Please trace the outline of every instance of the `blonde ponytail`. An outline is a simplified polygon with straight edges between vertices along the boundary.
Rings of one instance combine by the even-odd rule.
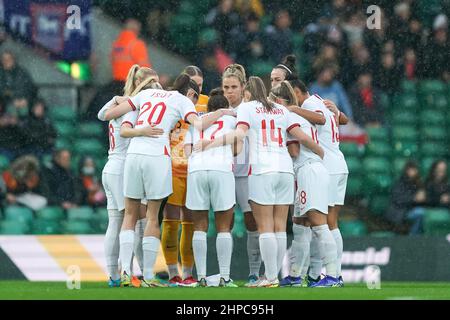
[[[130,96],[132,91],[134,90],[134,84],[137,71],[141,68],[140,67],[138,64],[134,64],[129,70],[124,87],[124,95],[126,96]]]
[[[162,86],[158,83],[159,79],[158,74],[153,69],[146,67],[141,67],[136,64],[130,68],[124,88],[124,96],[133,96],[140,92],[141,90],[150,88],[155,89],[162,89]],[[136,85],[136,83],[138,80],[140,84]]]
[[[298,102],[294,91],[289,81],[284,80],[277,86],[271,89],[270,93],[270,97],[273,101],[276,98],[284,100],[287,102],[287,105],[298,105]]]

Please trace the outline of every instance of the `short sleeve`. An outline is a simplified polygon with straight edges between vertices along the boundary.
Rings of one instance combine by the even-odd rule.
[[[248,104],[244,104],[240,106],[237,113],[237,121],[236,126],[243,124],[248,126],[249,129],[250,127],[250,122],[251,124],[250,117],[250,107]]]
[[[129,124],[133,127],[134,127],[137,120],[139,114],[138,110],[133,110],[135,111],[131,111],[124,115],[123,118],[121,125],[125,124],[125,123]]]
[[[297,127],[301,127],[301,121],[302,123],[300,116],[292,112],[289,112],[288,117],[288,124],[287,129],[286,131],[288,132],[294,128]]]
[[[178,98],[177,105],[180,114],[180,118],[184,120],[185,122],[189,123],[187,119],[190,114],[194,114],[197,115],[197,113],[194,105],[190,99],[184,96],[180,95]]]
[[[314,104],[314,100],[308,99],[303,103],[301,107],[305,109],[306,110],[319,113],[323,115],[323,111],[321,109],[315,102]]]
[[[298,141],[295,137],[290,134],[287,134],[287,145],[289,145],[293,143],[298,143]]]

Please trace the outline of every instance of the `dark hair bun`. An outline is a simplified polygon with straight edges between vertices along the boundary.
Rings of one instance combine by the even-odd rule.
[[[290,68],[295,68],[296,62],[296,56],[294,55],[287,55],[283,60],[283,64]]]
[[[215,88],[211,90],[209,96],[211,97],[220,95],[221,96],[225,95],[224,94],[224,92],[222,88],[218,87],[219,88]]]

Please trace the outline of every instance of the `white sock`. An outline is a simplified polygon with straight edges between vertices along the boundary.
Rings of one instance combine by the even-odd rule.
[[[316,234],[319,240],[319,249],[323,258],[323,263],[326,269],[326,274],[336,278],[337,266],[336,268],[337,254],[336,243],[327,224],[318,226],[312,227],[312,231]]]
[[[232,238],[231,233],[227,232],[222,232],[217,234],[216,243],[216,248],[219,267],[221,277],[223,277],[227,282],[230,278],[230,269],[232,252],[233,242]]]
[[[171,264],[173,265],[168,265],[169,277],[169,279],[171,279],[175,277],[175,276],[179,276],[178,265],[176,264]]]
[[[182,266],[182,278],[185,279],[193,276],[192,275],[193,266],[188,266],[190,267],[184,266]]]
[[[291,250],[294,257],[294,262],[291,266],[290,272],[290,276],[297,277],[301,276],[303,268],[305,264],[307,258],[310,254],[311,231],[310,227],[306,227],[302,225],[293,224],[293,234],[294,238],[292,242],[292,248]]]
[[[249,275],[254,275],[258,277],[259,277],[259,275],[261,264],[261,256],[259,238],[259,233],[256,231],[247,231],[247,250],[249,266]]]
[[[149,280],[154,278],[154,274],[153,270],[158,254],[160,246],[160,239],[152,236],[143,237],[142,243],[143,251],[143,266],[144,268],[143,273],[144,279]]]
[[[195,263],[197,272],[197,277],[199,280],[206,277],[206,271],[207,249],[207,233],[200,231],[194,231],[192,243]]]
[[[119,266],[118,267],[119,259],[119,252],[120,248],[119,235],[124,215],[117,210],[108,210],[108,225],[104,240],[104,246],[107,268],[110,277],[114,280],[120,279]]]
[[[261,256],[264,263],[265,269],[265,275],[268,280],[272,280],[277,279],[278,269],[277,263],[278,253],[277,254],[278,249],[278,245],[277,240],[274,233],[262,233],[259,237]]]
[[[281,270],[284,257],[286,253],[287,247],[287,237],[286,232],[276,232],[275,235],[277,242],[277,275]]]
[[[337,275],[339,278],[342,274],[341,273],[342,264],[343,244],[343,239],[340,230],[337,228],[331,231],[331,232],[335,241],[337,249],[337,259],[336,263],[337,271]]]
[[[143,252],[142,241],[147,222],[146,218],[137,221],[135,229],[135,230],[134,253],[136,257],[137,261],[142,273],[143,273]]]
[[[310,255],[309,272],[308,272],[310,277],[314,279],[316,279],[320,276],[322,268],[322,258],[321,254],[319,250],[319,240],[314,232],[312,232],[312,235],[310,247]]]
[[[120,250],[119,255],[122,266],[122,272],[126,272],[128,275],[132,275],[131,268],[131,262],[133,255],[133,251],[134,237],[135,231],[133,230],[122,230],[119,235],[120,246]]]
[[[305,262],[301,271],[301,275],[302,279],[306,279],[304,278],[307,277],[308,271],[310,264],[310,255],[309,253],[306,257]],[[309,252],[310,250],[310,246],[308,250]]]

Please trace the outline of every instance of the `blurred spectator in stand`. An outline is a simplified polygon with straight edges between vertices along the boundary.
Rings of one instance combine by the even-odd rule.
[[[141,24],[137,19],[130,18],[126,20],[123,30],[112,44],[111,57],[112,75],[113,81],[98,89],[98,90],[88,107],[86,113],[83,117],[84,120],[97,120],[97,114],[101,107],[115,95],[123,95],[123,89],[128,72],[132,65],[137,64],[144,66],[151,67],[146,45],[144,41],[138,38],[141,30]]]
[[[417,58],[415,50],[412,48],[406,48],[401,67],[402,69],[404,79],[409,80],[415,80],[417,77]]]
[[[81,193],[80,205],[90,206],[95,207],[103,205],[106,203],[106,197],[105,193],[97,176],[96,167],[93,158],[89,156],[85,156],[80,159],[78,175],[79,174],[77,183],[80,187]]]
[[[359,125],[363,127],[377,127],[382,125],[384,120],[384,111],[380,100],[381,98],[381,92],[372,85],[372,74],[368,71],[367,71],[360,74],[355,85],[350,90],[349,95],[351,103],[353,107],[353,113],[354,121]]]
[[[409,31],[409,27],[411,19],[411,11],[410,4],[405,1],[402,1],[394,6],[394,15],[391,20],[392,34],[392,38],[394,41],[396,54],[401,55],[400,51],[406,46],[408,41],[407,36]]]
[[[424,212],[423,206],[426,200],[426,195],[416,162],[408,161],[405,165],[401,176],[397,182],[393,186],[391,197],[391,203],[386,213],[385,217],[392,225],[395,232],[403,233],[407,227],[410,234],[418,234],[422,233],[422,219]]]
[[[377,28],[371,29],[365,28],[363,36],[363,40],[365,45],[369,51],[371,59],[374,65],[374,70],[376,70],[380,67],[381,57],[382,51],[385,44],[390,38],[389,25],[389,21],[384,12],[385,11],[381,11],[381,28]]]
[[[270,25],[266,28],[265,33],[265,51],[272,61],[280,61],[286,56],[293,53],[293,33],[290,28],[291,24],[291,19],[290,15],[288,11],[283,9],[276,13],[274,25]]]
[[[71,172],[71,154],[69,150],[64,149],[60,149],[55,152],[50,167],[46,169],[45,175],[48,186],[51,191],[49,195],[49,205],[54,205],[63,207],[65,209],[69,209],[77,206],[80,198],[80,191],[76,183],[76,179]]]
[[[381,58],[381,65],[375,74],[375,81],[376,86],[380,88],[384,92],[388,94],[392,94],[398,91],[400,81],[402,76],[401,71],[398,65],[396,64],[394,54],[392,53],[384,53]]]
[[[57,133],[49,118],[46,116],[47,110],[45,103],[42,99],[36,99],[32,105],[29,116],[20,124],[25,134],[25,152],[36,156],[41,159],[43,155],[50,154],[52,153],[56,138]]]
[[[248,67],[252,62],[257,60],[264,56],[264,43],[263,34],[260,30],[260,21],[257,15],[251,12],[246,18],[244,27],[238,27],[234,29],[231,34],[233,41],[232,55],[235,60]]]
[[[22,68],[16,63],[16,59],[14,55],[11,51],[4,51],[1,55],[0,82],[0,103],[8,108],[13,107],[19,115],[28,115],[28,107],[36,93],[36,89],[31,77],[26,70]]]
[[[366,26],[366,17],[362,13],[363,11],[353,9],[349,14],[348,12],[347,17],[343,23],[341,23],[341,27],[346,34],[348,38],[349,44],[351,47],[354,43],[358,43],[363,41],[363,33]]]
[[[352,59],[348,60],[346,64],[344,65],[340,74],[340,78],[345,88],[350,88],[356,81],[360,74],[367,72],[367,71],[372,72],[373,68],[373,63],[371,59],[369,51],[362,42],[357,42],[352,45],[351,49]]]
[[[8,205],[19,204],[24,205],[34,210],[39,210],[47,205],[47,198],[50,192],[46,183],[42,176],[39,165],[39,161],[36,157],[29,155],[17,158],[12,164],[10,170],[3,173],[3,178],[6,184],[7,190],[6,200]]]
[[[235,6],[241,16],[247,16],[250,14],[254,14],[259,18],[263,17],[264,15],[264,7],[261,0],[235,0]]]
[[[448,18],[442,14],[437,16],[433,25],[433,32],[427,43],[423,48],[421,59],[422,60],[421,67],[421,72],[424,78],[442,79],[446,81],[450,81],[450,46],[448,36]]]
[[[324,99],[330,100],[334,102],[342,112],[344,112],[349,119],[353,119],[353,115],[352,108],[344,88],[340,82],[335,79],[337,71],[337,66],[333,65],[326,65],[319,73],[317,81],[313,83],[310,87],[310,92],[313,94],[317,94]]]
[[[211,27],[215,29],[219,34],[219,44],[225,51],[229,51],[233,40],[230,36],[230,31],[241,24],[240,17],[238,13],[235,8],[234,0],[221,0],[218,5],[210,10],[207,15],[205,19],[206,24]]]
[[[329,65],[338,65],[339,63],[338,55],[338,51],[336,47],[332,44],[328,43],[325,43],[321,48],[319,53],[315,58],[312,64],[312,72],[314,75],[318,74],[320,70],[322,70],[324,66]]]
[[[438,160],[433,163],[431,167],[425,184],[426,190],[427,206],[434,207],[444,207],[448,208],[450,204],[450,188],[448,180],[447,167],[447,163],[443,160]]]

